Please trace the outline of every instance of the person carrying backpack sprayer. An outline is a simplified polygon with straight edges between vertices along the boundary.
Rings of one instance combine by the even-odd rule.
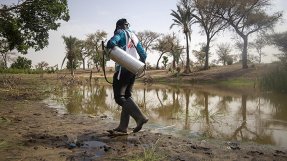
[[[113,86],[114,98],[117,104],[121,106],[122,108],[120,119],[120,123],[119,123],[118,127],[112,130],[108,130],[109,133],[128,133],[128,128],[130,116],[136,121],[137,126],[133,130],[134,134],[135,133],[141,130],[143,125],[149,121],[142,112],[136,103],[132,100],[132,89],[135,81],[136,75],[128,70],[122,66],[116,63],[115,72],[113,76]],[[112,49],[116,47],[116,46],[124,50],[128,54],[136,58],[139,56],[141,62],[145,62],[147,55],[137,37],[129,28],[129,24],[126,19],[122,18],[116,22],[116,28],[114,32],[114,36],[108,41],[107,46],[108,49]]]

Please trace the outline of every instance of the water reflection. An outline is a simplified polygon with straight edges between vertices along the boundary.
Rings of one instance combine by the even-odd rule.
[[[270,93],[265,94],[251,93],[248,94],[244,93],[208,88],[207,87],[201,88],[189,86],[182,87],[178,86],[167,86],[159,85],[147,86],[136,84],[133,95],[135,100],[150,119],[151,120],[146,127],[156,132],[161,132],[192,137],[197,136],[232,140],[249,141],[254,141],[259,143],[277,145],[287,147],[287,142],[284,136],[287,136],[287,104],[286,95],[282,95]],[[112,89],[110,85],[100,84],[101,85],[69,87],[59,87],[49,100],[49,103],[54,107],[66,109],[66,113],[77,114],[107,115],[118,120],[120,115],[120,109],[114,101]]]

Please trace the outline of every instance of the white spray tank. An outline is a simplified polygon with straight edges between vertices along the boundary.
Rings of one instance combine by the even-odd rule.
[[[109,58],[110,58],[117,63],[125,68],[129,71],[136,75],[137,76],[139,76],[144,72],[145,64],[139,60],[134,57],[130,55],[125,51],[119,47],[117,46],[113,47],[109,52]]]

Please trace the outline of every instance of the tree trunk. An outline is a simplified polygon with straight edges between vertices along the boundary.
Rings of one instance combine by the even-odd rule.
[[[204,70],[208,70],[209,68],[209,52],[210,40],[207,36],[207,43],[205,49],[206,56],[205,61]]]
[[[82,58],[83,68],[84,71],[85,69],[85,60],[86,59]]]
[[[5,57],[4,62],[4,66],[6,70],[8,67],[7,61],[7,57]]]
[[[92,81],[92,69],[90,72],[90,85]]]
[[[190,66],[189,51],[189,44],[188,37],[188,33],[185,33],[186,41],[186,49],[187,57],[186,64],[185,68],[184,73],[190,73],[191,71]]]
[[[74,77],[74,71],[73,64],[74,64],[72,60],[71,62],[71,74],[73,79]]]
[[[174,59],[176,59],[174,55],[173,56],[172,68],[175,69],[176,67],[176,60]]]
[[[260,48],[259,53],[259,61],[258,59],[259,64],[261,64],[262,56],[262,52]]]
[[[2,55],[1,53],[4,63],[4,69],[7,69],[8,68],[7,61],[7,53],[3,53]]]
[[[156,69],[159,69],[159,62],[164,53],[161,53],[161,54],[157,62]]]
[[[243,69],[247,69],[248,68],[247,61],[247,50],[248,42],[248,38],[249,37],[245,36],[243,37],[242,37],[244,42],[242,56],[242,67]]]
[[[98,64],[95,64],[97,71],[97,72],[101,72],[100,71]],[[105,67],[104,66],[104,68],[105,68]]]
[[[7,59],[5,57],[4,62],[4,68],[7,69],[8,67],[7,63]]]

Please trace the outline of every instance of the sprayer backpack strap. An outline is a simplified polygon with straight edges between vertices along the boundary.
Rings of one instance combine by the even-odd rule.
[[[127,48],[128,46],[129,39],[130,39],[136,50],[138,55],[139,55],[139,52],[137,48],[137,43],[136,45],[130,34],[128,30],[127,32],[125,29],[125,32],[127,36],[128,40],[127,41]]]
[[[141,56],[139,54],[141,53],[138,51],[137,44],[136,45],[130,34],[128,30],[127,32],[125,29],[126,36],[127,34],[127,40],[128,38],[127,42],[129,41],[130,38],[131,40],[131,41],[135,48],[138,56]],[[144,76],[145,74],[145,66],[144,69],[143,74],[137,77],[138,78],[140,78]],[[128,48],[128,42],[127,44],[126,48],[127,46]],[[138,41],[139,43],[139,40]]]
[[[130,32],[125,31],[127,34],[129,39],[131,39],[131,41],[136,49],[137,46],[134,42],[129,33]]]

